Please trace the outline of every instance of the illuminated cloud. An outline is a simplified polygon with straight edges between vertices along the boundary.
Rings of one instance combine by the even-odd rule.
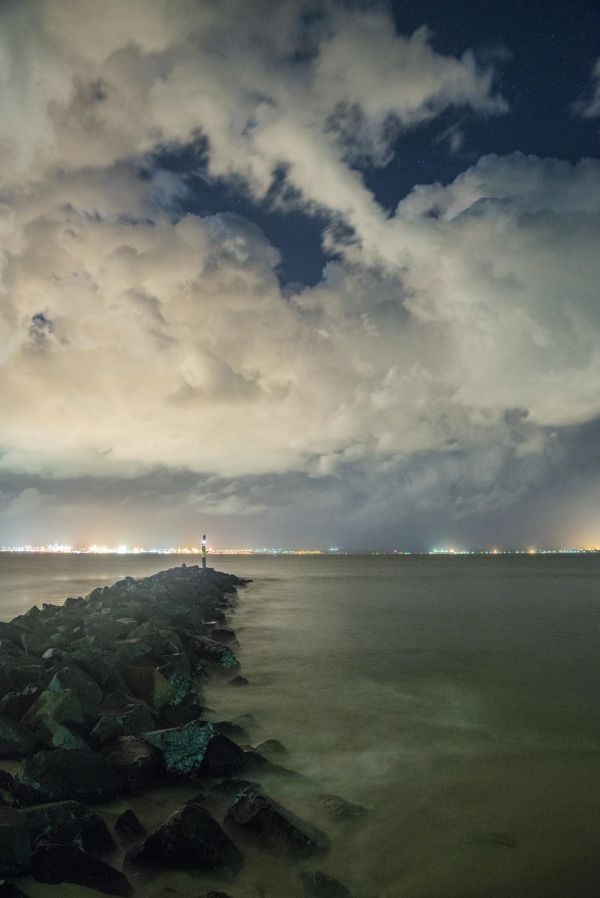
[[[560,457],[561,432],[600,416],[600,342],[597,291],[600,280],[600,161],[570,163],[519,155],[483,157],[452,182],[415,187],[391,215],[378,203],[360,169],[384,167],[407,131],[459,107],[476,116],[502,115],[509,107],[495,89],[494,70],[478,66],[471,51],[458,58],[436,52],[426,28],[403,38],[380,7],[361,12],[332,3],[153,0],[127,3],[50,0],[3,7],[0,151],[2,165],[0,351],[0,467],[6,475],[64,482],[84,477],[141,479],[163,470],[186,484],[163,487],[177,513],[249,517],[293,503],[352,519],[356,533],[395,516],[398,505],[416,515],[447,507],[459,518],[517,501]],[[234,214],[176,214],[188,188],[186,177],[160,168],[157,154],[200,141],[206,146],[207,177],[243,184],[250,196],[324,215],[324,245],[333,254],[316,286],[280,286],[280,253],[252,221]],[[46,502],[39,485],[22,485],[5,499],[10,518]]]

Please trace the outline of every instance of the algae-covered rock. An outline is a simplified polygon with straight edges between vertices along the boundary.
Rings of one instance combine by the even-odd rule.
[[[162,756],[165,767],[168,773],[184,775],[199,771],[205,756],[208,745],[214,733],[214,727],[209,723],[197,719],[183,726],[143,733],[143,739],[156,748]]]
[[[149,710],[143,704],[136,704],[118,712],[103,714],[99,719],[91,734],[92,740],[100,746],[121,736],[136,735],[152,729],[155,724],[155,720]]]
[[[178,693],[177,686],[173,684],[158,670],[153,667],[145,666],[129,666],[123,669],[124,677],[128,686],[132,693],[154,708],[159,709],[174,701]]]
[[[191,868],[203,872],[210,872],[224,874],[238,872],[243,862],[243,858],[239,850],[207,810],[198,803],[189,803],[174,813],[154,832],[147,837],[141,846],[130,855],[130,859],[144,865]]]

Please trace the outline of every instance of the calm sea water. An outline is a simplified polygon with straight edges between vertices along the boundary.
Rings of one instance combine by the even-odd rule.
[[[252,684],[243,689],[214,684],[207,689],[208,703],[230,715],[249,711],[259,721],[252,739],[278,738],[291,749],[284,763],[314,779],[316,785],[272,783],[272,788],[285,803],[326,828],[334,843],[328,856],[304,867],[320,868],[344,881],[357,898],[596,898],[600,892],[600,558],[594,557],[230,557],[214,560],[218,568],[255,579],[243,593],[235,620],[244,672]],[[128,574],[139,576],[170,566],[166,557],[0,557],[0,617],[8,619],[33,604],[79,594]],[[226,890],[238,898],[294,898],[301,895],[296,871],[264,854],[251,853],[243,875]],[[333,825],[324,820],[313,799],[315,789],[336,793],[371,809],[365,820]],[[198,896],[212,884],[175,873],[138,885],[138,894]],[[181,802],[184,788],[137,798],[136,809],[150,824]],[[86,891],[28,884],[29,895],[86,895]],[[106,810],[108,817],[123,808],[117,802]]]

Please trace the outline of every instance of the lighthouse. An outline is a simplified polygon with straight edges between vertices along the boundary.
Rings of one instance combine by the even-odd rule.
[[[204,569],[206,568],[207,552],[207,539],[206,534],[202,534],[201,547],[202,568]]]

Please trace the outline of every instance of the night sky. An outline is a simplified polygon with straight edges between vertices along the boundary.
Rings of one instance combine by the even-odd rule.
[[[4,0],[0,8],[0,543],[190,544],[205,530],[212,545],[427,549],[437,545],[514,547],[600,544],[600,5],[596,2],[337,2],[326,0]]]

